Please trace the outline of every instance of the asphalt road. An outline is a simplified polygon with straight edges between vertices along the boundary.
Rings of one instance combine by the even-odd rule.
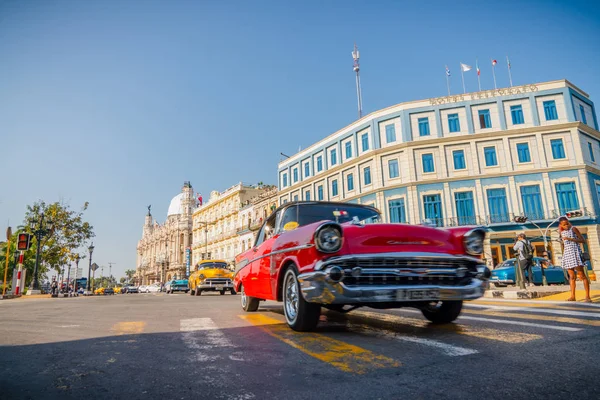
[[[86,298],[13,300],[0,302],[0,399],[240,399],[504,399],[508,398],[579,399],[600,399],[600,368],[597,357],[600,346],[600,305],[538,302],[479,301],[466,308],[456,324],[441,326],[429,325],[420,313],[409,310],[380,311],[364,308],[347,314],[324,312],[318,330],[313,333],[295,333],[284,325],[281,304],[267,302],[255,313],[243,313],[237,296],[204,295],[197,297],[181,294],[133,294]]]

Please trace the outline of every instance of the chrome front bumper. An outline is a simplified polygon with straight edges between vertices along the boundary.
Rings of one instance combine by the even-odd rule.
[[[439,290],[439,300],[471,300],[483,297],[488,282],[473,277],[470,284],[462,286],[420,285],[401,285],[355,286],[349,287],[340,282],[332,282],[324,271],[315,271],[299,275],[298,277],[302,294],[305,300],[312,303],[329,304],[358,304],[388,302],[412,302],[423,301],[418,299],[411,300],[407,299],[398,300],[398,294],[400,290]]]
[[[218,291],[219,290],[229,290],[234,288],[233,284],[230,280],[228,283],[218,284],[211,284],[213,283],[205,284],[200,284],[198,287],[203,290],[217,290],[217,287],[219,287]]]

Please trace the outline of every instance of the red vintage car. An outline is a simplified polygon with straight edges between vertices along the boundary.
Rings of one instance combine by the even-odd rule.
[[[481,259],[486,230],[475,227],[460,227],[443,229],[426,226],[401,224],[383,224],[378,210],[369,206],[346,203],[322,202],[293,202],[281,206],[267,219],[258,232],[254,246],[236,257],[235,290],[241,293],[242,308],[248,312],[256,311],[261,300],[283,301],[286,321],[291,328],[298,331],[308,331],[316,328],[322,307],[343,312],[362,306],[383,309],[387,308],[414,307],[420,309],[425,317],[435,323],[448,323],[456,319],[461,311],[463,301],[482,297],[491,273]]]

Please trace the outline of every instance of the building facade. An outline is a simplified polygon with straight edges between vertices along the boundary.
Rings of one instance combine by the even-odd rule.
[[[192,261],[193,266],[203,259],[221,259],[231,262],[240,251],[240,243],[238,235],[239,225],[239,212],[246,202],[262,193],[265,189],[240,183],[222,192],[212,191],[208,201],[194,211],[193,216]]]
[[[267,185],[260,187],[265,190],[257,196],[247,201],[240,211],[238,224],[239,252],[243,252],[250,248],[254,245],[255,234],[266,219],[277,207],[278,196],[277,195],[277,186],[273,185]]]
[[[150,284],[156,282],[165,282],[172,279],[185,277],[187,265],[187,258],[192,236],[192,214],[196,204],[191,183],[185,181],[181,193],[172,199],[169,206],[165,223],[161,224],[154,220],[149,206],[144,225],[142,237],[137,246],[136,283],[141,284]]]
[[[572,220],[586,237],[594,269],[600,269],[599,215],[600,171],[600,134],[594,105],[587,94],[566,80],[562,80],[404,103],[373,112],[280,163],[278,167],[279,204],[299,200],[345,201],[373,205],[380,209],[386,222],[417,224],[427,223],[442,227],[469,225],[485,225],[490,229],[485,248],[485,257],[489,267],[513,256],[512,245],[517,232],[526,232],[540,255],[547,226],[566,211],[580,210],[583,216]],[[555,264],[561,261],[561,256],[554,224],[547,236]],[[527,216],[528,222],[521,224],[513,223],[514,216]]]

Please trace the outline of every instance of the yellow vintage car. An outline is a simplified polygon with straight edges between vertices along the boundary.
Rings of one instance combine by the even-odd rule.
[[[95,289],[94,294],[99,295],[104,295],[105,288],[104,287],[100,287],[100,288]]]
[[[227,268],[228,266],[227,262],[223,260],[202,260],[197,266],[195,270],[190,276],[188,280],[189,294],[199,296],[202,292],[213,291],[218,291],[223,296],[227,290],[234,296],[236,293],[233,286],[233,272]]]

